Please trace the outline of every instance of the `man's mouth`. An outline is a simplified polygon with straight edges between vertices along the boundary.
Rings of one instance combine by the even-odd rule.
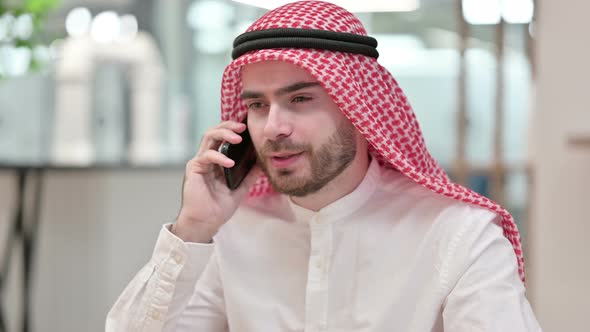
[[[282,153],[277,153],[270,155],[270,157],[271,165],[276,168],[285,168],[291,166],[299,160],[303,153],[304,152],[284,152]]]

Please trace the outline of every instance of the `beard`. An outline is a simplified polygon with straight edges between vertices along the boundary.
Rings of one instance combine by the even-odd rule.
[[[339,175],[351,164],[355,157],[357,149],[355,134],[356,129],[353,124],[347,121],[335,130],[325,143],[315,149],[309,144],[294,143],[288,138],[266,142],[260,151],[257,151],[259,165],[267,177],[274,191],[296,197],[302,197],[318,191]],[[310,170],[309,175],[296,175],[295,170],[285,169],[278,169],[271,172],[272,168],[267,165],[265,155],[271,152],[278,152],[285,151],[302,152],[302,156],[308,156]]]

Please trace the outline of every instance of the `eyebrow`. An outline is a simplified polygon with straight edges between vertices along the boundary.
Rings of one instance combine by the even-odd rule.
[[[320,82],[299,82],[280,88],[273,93],[278,97],[290,93],[306,88],[311,87],[320,86]],[[252,99],[265,97],[263,93],[254,91],[249,91],[245,90],[240,96],[241,99]]]

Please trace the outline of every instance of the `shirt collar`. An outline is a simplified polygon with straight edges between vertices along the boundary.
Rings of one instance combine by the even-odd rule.
[[[297,221],[308,221],[315,215],[321,216],[322,220],[330,221],[339,219],[348,215],[359,209],[369,198],[375,190],[380,176],[380,167],[378,161],[374,158],[372,158],[364,178],[361,182],[352,192],[333,202],[316,212],[297,205],[288,196],[287,199]]]

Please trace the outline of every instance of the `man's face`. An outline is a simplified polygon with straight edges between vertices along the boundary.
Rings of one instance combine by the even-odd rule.
[[[275,191],[294,196],[303,196],[316,192],[344,171],[355,158],[359,133],[346,117],[324,89],[311,74],[295,65],[279,61],[264,61],[244,66],[241,73],[242,77],[243,92],[241,96],[248,106],[248,128],[258,155],[258,162],[270,181]]]

